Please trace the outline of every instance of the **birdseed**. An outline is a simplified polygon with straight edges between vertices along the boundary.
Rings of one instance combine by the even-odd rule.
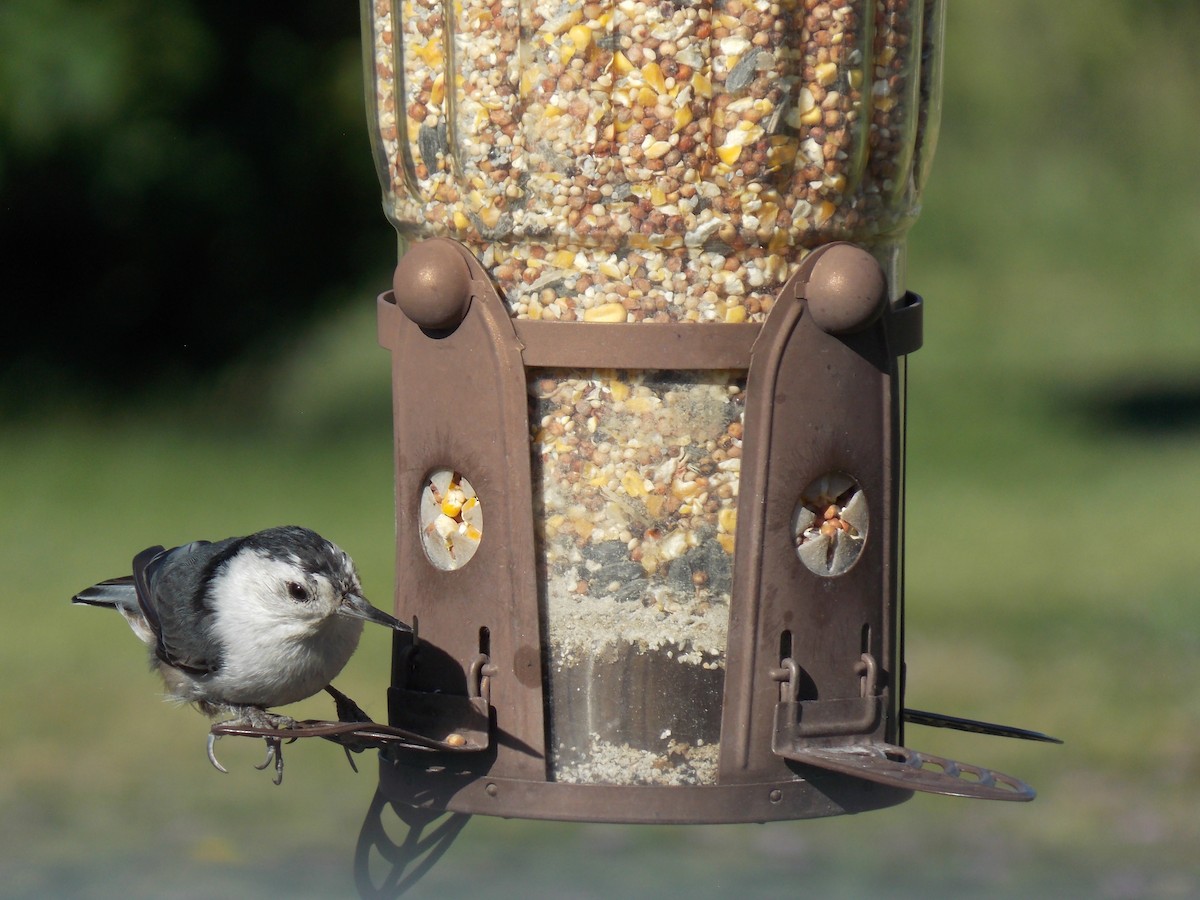
[[[569,783],[609,783],[659,785],[691,785],[716,783],[719,747],[713,744],[690,745],[679,741],[663,739],[658,749],[639,749],[628,744],[607,742],[594,733],[585,755],[578,752],[578,748],[560,746],[552,757],[558,781]],[[564,764],[563,757],[573,760]]]
[[[659,0],[467,0],[451,5],[435,0],[371,0],[373,97],[386,211],[406,239],[445,235],[461,240],[484,263],[516,318],[592,321],[761,322],[781,287],[810,249],[833,240],[855,240],[876,249],[886,267],[898,263],[895,246],[916,213],[918,176],[931,155],[942,0],[709,0],[665,4]]]

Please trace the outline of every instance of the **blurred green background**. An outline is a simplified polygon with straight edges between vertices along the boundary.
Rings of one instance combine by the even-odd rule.
[[[223,741],[224,777],[204,761],[204,720],[162,701],[140,648],[117,617],[67,604],[75,590],[123,571],[138,549],[302,521],[353,552],[370,596],[386,607],[392,591],[392,504],[388,357],[375,343],[374,295],[388,284],[395,244],[380,211],[363,112],[355,5],[303,2],[288,7],[125,0],[7,0],[0,8],[0,269],[7,299],[0,351],[0,660],[0,897],[353,896],[352,851],[376,781],[368,756],[355,776],[333,744],[295,744],[282,788],[258,771],[259,743]],[[666,828],[565,825],[476,819],[411,896],[573,897],[861,896],[875,888],[900,897],[1188,897],[1200,894],[1200,702],[1199,554],[1192,544],[1200,498],[1200,8],[1191,1],[1094,0],[1087,4],[951,2],[946,40],[946,96],[940,144],[922,218],[911,236],[910,286],[927,297],[926,345],[910,362],[908,650],[910,705],[1043,729],[1066,740],[1061,748],[911,727],[912,746],[1018,774],[1040,789],[1034,804],[979,803],[922,795],[897,808],[856,817],[758,826]],[[382,717],[389,639],[371,631],[338,685]],[[325,704],[310,700],[296,715],[327,716]]]

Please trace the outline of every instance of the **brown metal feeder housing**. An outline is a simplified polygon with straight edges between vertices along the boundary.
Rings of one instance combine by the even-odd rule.
[[[445,752],[393,749],[381,764],[381,792],[395,802],[456,812],[570,820],[673,823],[763,821],[833,815],[895,805],[919,790],[1002,799],[1030,799],[1033,793],[1016,779],[901,748],[902,662],[899,580],[902,417],[897,360],[920,345],[922,302],[913,294],[894,307],[887,303],[883,273],[872,255],[848,243],[826,245],[808,256],[761,327],[513,321],[475,257],[454,241],[435,239],[413,246],[397,270],[397,282],[421,285],[408,301],[388,292],[379,299],[380,340],[394,357],[398,529],[397,612],[414,622],[418,636],[398,635],[388,709],[391,726],[438,737],[473,735]],[[600,367],[747,372],[740,493],[724,678],[672,681],[679,663],[651,652],[634,652],[586,670],[606,684],[580,683],[581,673],[547,691],[554,661],[543,637],[526,396],[528,379],[541,369]],[[715,782],[669,785],[555,781],[552,739],[596,727],[596,719],[618,719],[615,731],[649,751],[671,725],[714,734],[720,747]],[[867,502],[865,540],[855,561],[836,575],[814,572],[797,553],[794,521],[807,489],[828,475],[847,476]],[[432,472],[447,470],[466,475],[485,514],[477,552],[459,569],[443,569],[428,559],[417,517]],[[439,329],[417,324],[435,307]]]
[[[903,247],[932,151],[940,76],[941,2],[824,4],[776,27],[756,30],[713,4],[683,7],[667,18],[660,5],[566,4],[564,18],[532,5],[365,2],[371,116],[386,208],[404,241],[393,290],[378,298],[379,341],[393,356],[397,531],[395,611],[415,632],[395,637],[388,721],[362,743],[381,747],[380,798],[419,811],[587,821],[679,823],[760,822],[853,813],[900,804],[918,790],[989,799],[1030,800],[1033,790],[1013,777],[905,748],[904,720],[1012,734],[1011,730],[905,710],[902,606],[904,358],[921,345],[922,298],[903,290]],[[603,467],[613,458],[642,461],[611,484]]]

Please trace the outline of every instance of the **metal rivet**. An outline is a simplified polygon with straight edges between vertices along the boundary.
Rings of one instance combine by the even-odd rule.
[[[494,783],[488,783],[485,787],[485,793],[490,797],[496,797],[498,794],[498,786]]]
[[[769,796],[770,802],[777,805],[782,799],[782,792],[779,788],[770,790]]]

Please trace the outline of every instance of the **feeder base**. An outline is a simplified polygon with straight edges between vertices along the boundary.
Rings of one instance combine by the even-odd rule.
[[[896,806],[910,798],[914,792],[816,770],[802,778],[778,782],[683,786],[579,784],[528,781],[455,771],[454,760],[423,765],[383,758],[380,767],[380,792],[391,802],[424,809],[515,818],[630,824],[716,824],[753,823],[825,817],[856,813]]]

